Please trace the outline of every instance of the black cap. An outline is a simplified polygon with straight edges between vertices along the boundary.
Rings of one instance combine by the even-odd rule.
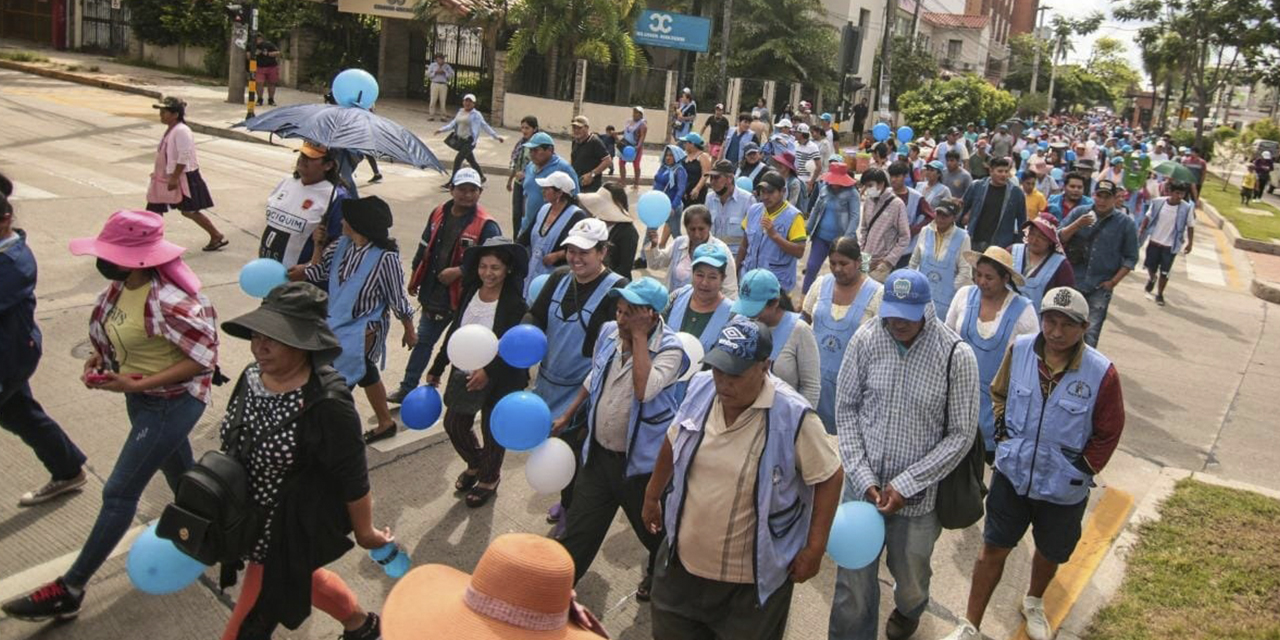
[[[373,240],[382,240],[389,237],[389,230],[393,223],[392,213],[388,204],[382,199],[376,196],[369,196],[357,199],[349,199],[342,202],[343,218],[353,230]]]
[[[1096,193],[1105,191],[1114,196],[1117,191],[1116,185],[1113,181],[1107,180],[1099,180],[1096,184],[1094,192]]]
[[[180,114],[185,114],[186,102],[175,96],[169,96],[162,99],[160,102],[153,104],[153,108],[166,110]]]
[[[713,166],[711,173],[714,174],[728,175],[733,176],[736,170],[734,163],[728,160],[718,160]]]
[[[786,181],[777,171],[768,171],[761,176],[759,186],[767,186],[774,190],[786,190]]]

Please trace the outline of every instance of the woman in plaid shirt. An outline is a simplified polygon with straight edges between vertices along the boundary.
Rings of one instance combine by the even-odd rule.
[[[163,217],[147,211],[119,211],[111,216],[98,237],[73,240],[70,247],[73,254],[97,256],[97,269],[110,283],[97,300],[90,318],[90,338],[95,352],[85,363],[82,381],[88,388],[124,394],[131,428],[103,491],[103,505],[87,541],[68,573],[24,597],[5,604],[2,610],[11,617],[31,621],[74,618],[78,613],[87,584],[131,526],[141,494],[158,469],[175,492],[179,478],[194,464],[188,436],[208,404],[217,360],[218,338],[214,308],[200,292],[201,282],[179,257],[186,249],[163,239]]]

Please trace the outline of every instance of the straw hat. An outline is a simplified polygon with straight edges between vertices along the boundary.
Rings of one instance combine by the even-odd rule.
[[[606,636],[593,617],[573,601],[574,563],[562,545],[554,540],[530,534],[516,533],[499,536],[488,547],[471,575],[444,565],[427,565],[416,568],[400,579],[390,593],[383,607],[382,636],[388,640],[596,640]]]
[[[1002,247],[996,246],[990,246],[984,252],[966,251],[963,254],[964,259],[976,268],[977,264],[982,257],[993,261],[1007,272],[1013,282],[1018,286],[1025,286],[1025,278],[1014,268],[1012,255]]]
[[[632,223],[631,217],[616,204],[609,193],[601,191],[602,192],[583,193],[578,196],[578,203],[580,207],[588,212],[594,217],[608,223]]]

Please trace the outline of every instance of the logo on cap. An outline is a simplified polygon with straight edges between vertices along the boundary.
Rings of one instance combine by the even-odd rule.
[[[1059,290],[1055,295],[1053,301],[1055,306],[1062,307],[1069,307],[1071,304],[1073,299],[1070,291],[1064,288]]]
[[[747,336],[741,332],[741,330],[735,327],[730,326],[725,328],[723,331],[723,337],[732,340],[744,340]]]
[[[892,289],[894,296],[901,300],[910,296],[912,289],[912,283],[907,278],[899,278],[893,282]]]

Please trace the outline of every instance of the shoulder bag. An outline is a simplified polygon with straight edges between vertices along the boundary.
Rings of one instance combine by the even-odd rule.
[[[983,500],[987,490],[984,480],[985,446],[980,428],[975,435],[975,440],[968,452],[959,462],[938,484],[935,509],[941,525],[944,529],[965,529],[980,520],[984,514]],[[949,401],[951,382],[952,359],[960,341],[956,341],[948,358],[946,376],[946,400],[944,404],[944,425],[949,425]]]

